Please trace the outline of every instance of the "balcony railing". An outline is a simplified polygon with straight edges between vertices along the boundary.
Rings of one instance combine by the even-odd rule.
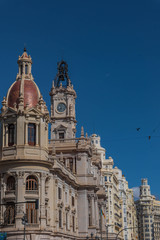
[[[26,190],[25,193],[27,194],[31,194],[38,195],[38,190]]]

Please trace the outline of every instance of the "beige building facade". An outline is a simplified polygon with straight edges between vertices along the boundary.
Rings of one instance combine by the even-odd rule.
[[[106,229],[108,233],[108,239],[116,239],[117,235],[120,239],[129,240],[134,240],[138,239],[138,225],[136,211],[136,206],[134,202],[133,190],[128,188],[128,183],[121,170],[114,166],[114,161],[110,156],[107,160],[105,157],[105,149],[101,147],[100,141],[100,137],[95,134],[91,135],[92,143],[101,157],[102,167],[101,171],[103,178],[103,182],[105,186],[105,191],[107,199],[106,206]]]
[[[156,196],[151,195],[150,185],[148,184],[148,180],[146,179],[142,179],[140,189],[140,196],[139,201],[138,199],[136,203],[137,207],[138,224],[139,228],[139,240],[159,240],[160,238],[160,201],[156,200],[155,197]]]
[[[40,91],[33,78],[31,69],[32,67],[32,59],[27,53],[25,48],[23,55],[18,58],[18,73],[16,79],[9,89],[7,95],[3,100],[0,118],[1,124],[0,147],[0,204],[1,202],[0,215],[1,231],[7,232],[7,240],[16,239],[20,240],[24,239],[24,227],[27,240],[78,239],[85,239],[92,234],[97,237],[104,236],[105,232],[105,222],[101,215],[101,210],[105,212],[106,202],[106,197],[102,181],[101,172],[101,158],[94,150],[89,137],[84,135],[84,130],[82,129],[80,138],[76,138],[76,126],[75,105],[76,95],[68,75],[68,67],[65,61],[58,62],[58,71],[50,92],[51,102],[51,115],[49,113]],[[51,123],[51,139],[48,141],[48,124]]]

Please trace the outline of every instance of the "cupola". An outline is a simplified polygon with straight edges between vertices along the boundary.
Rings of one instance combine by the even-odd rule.
[[[24,49],[22,56],[19,56],[19,58],[17,62],[19,66],[19,71],[17,75],[16,80],[11,86],[8,91],[6,100],[7,102],[7,106],[11,108],[19,108],[21,104],[21,106],[30,108],[34,107],[38,104],[40,97],[40,93],[39,89],[34,81],[34,79],[31,72],[32,61],[31,56],[27,54],[26,49]]]
[[[28,55],[25,48],[23,54],[18,58],[18,62],[19,70],[15,81],[8,90],[7,97],[4,97],[2,103],[2,107],[0,116],[1,130],[2,133],[0,141],[0,149],[1,159],[6,161],[6,163],[12,159],[19,159],[29,161],[33,160],[39,162],[40,159],[44,161],[48,164],[48,156],[47,158],[48,150],[48,131],[49,113],[47,109],[45,101],[44,101],[39,89],[35,82],[31,72],[32,60],[30,55]],[[21,160],[17,163],[21,164]]]

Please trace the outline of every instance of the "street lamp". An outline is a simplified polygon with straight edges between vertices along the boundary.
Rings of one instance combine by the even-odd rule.
[[[28,222],[26,214],[24,212],[24,216],[22,218],[22,223],[24,226],[24,240],[25,240],[25,234],[26,226]]]

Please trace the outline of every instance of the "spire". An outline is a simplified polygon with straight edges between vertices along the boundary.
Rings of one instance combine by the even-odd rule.
[[[81,137],[84,137],[84,129],[82,125],[81,130]]]

